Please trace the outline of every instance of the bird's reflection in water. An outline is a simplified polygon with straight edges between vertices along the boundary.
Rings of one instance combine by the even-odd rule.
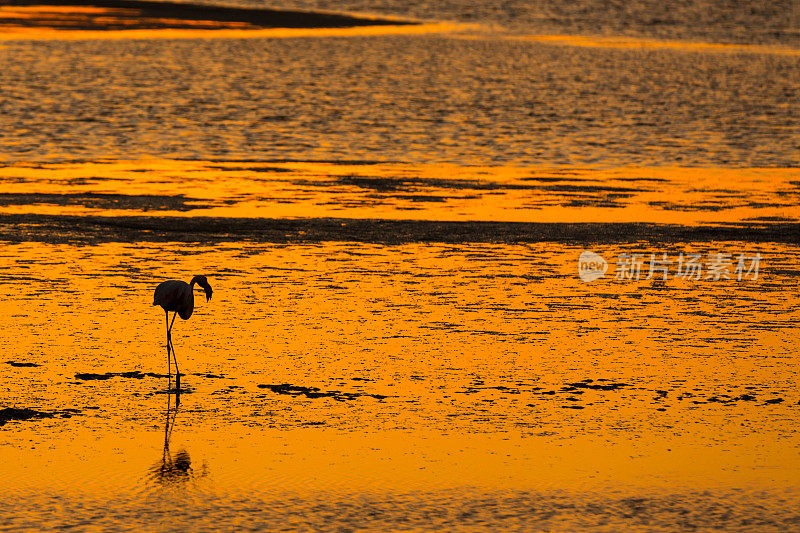
[[[150,476],[156,482],[162,485],[168,485],[184,483],[206,476],[208,472],[205,464],[199,469],[193,468],[189,453],[184,449],[178,451],[173,454],[170,450],[170,442],[174,425],[177,417],[180,403],[180,391],[167,394],[167,403],[163,450],[161,460],[150,469]],[[174,395],[174,406],[172,400]]]

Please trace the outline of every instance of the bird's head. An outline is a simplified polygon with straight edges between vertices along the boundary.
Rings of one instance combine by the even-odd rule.
[[[212,298],[213,291],[206,277],[202,275],[196,275],[193,279],[198,285],[204,289],[208,302]]]

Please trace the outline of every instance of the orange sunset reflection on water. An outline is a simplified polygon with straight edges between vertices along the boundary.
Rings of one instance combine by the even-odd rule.
[[[225,6],[115,0],[40,3],[15,0],[0,4],[0,263],[0,529],[131,531],[793,531],[800,525],[800,375],[798,371],[800,179],[797,146],[797,17],[747,0],[741,10],[704,0],[664,6],[637,0],[619,6],[587,0],[473,4],[466,1],[360,4],[283,0],[269,9],[252,0]],[[202,280],[189,320],[176,319],[158,305],[181,291],[153,292],[165,280]],[[166,361],[170,343],[181,373]]]
[[[642,498],[656,524],[684,510],[700,521],[715,500],[702,495],[709,490],[743,513],[757,494],[790,491],[769,513],[786,514],[800,465],[795,444],[798,376],[793,366],[794,326],[800,315],[795,284],[787,283],[797,252],[796,245],[739,242],[603,244],[593,249],[612,262],[610,275],[589,285],[576,276],[580,245],[567,243],[499,244],[367,244],[333,241],[314,243],[110,243],[93,245],[8,243],[3,252],[1,322],[7,326],[0,348],[11,362],[37,364],[33,367],[6,365],[7,403],[55,415],[36,422],[9,422],[3,482],[12,495],[43,503],[77,477],[91,479],[72,500],[89,508],[109,499],[126,515],[188,527],[209,527],[226,512],[241,513],[254,503],[267,509],[265,525],[298,519],[301,509],[322,507],[340,518],[329,523],[309,509],[304,527],[324,530],[348,516],[362,527],[381,529],[400,517],[422,526],[433,506],[442,505],[441,527],[456,524],[450,513],[475,513],[468,523],[492,523],[484,504],[526,522],[534,499],[539,519],[568,529],[587,522],[586,508],[600,508],[603,521],[624,525],[628,497]],[[613,280],[613,260],[621,251],[760,252],[763,263],[757,280]],[[211,302],[199,301],[190,321],[176,323],[173,339],[184,376],[179,409],[167,412],[163,314],[151,305],[154,279],[189,279],[196,271],[207,274],[215,292]],[[225,498],[225,505],[204,519],[170,514],[171,505],[207,505],[215,498]],[[44,467],[33,495],[28,478]],[[371,519],[364,509],[382,509]]]
[[[277,218],[330,217],[369,219],[524,222],[638,222],[664,224],[717,224],[747,222],[800,220],[800,170],[793,168],[626,168],[600,169],[576,167],[552,168],[491,166],[425,165],[349,162],[280,162],[270,163],[177,161],[173,160],[113,161],[35,165],[9,163],[0,168],[0,178],[6,183],[0,199],[0,213],[116,216],[158,212],[161,216],[252,217]]]

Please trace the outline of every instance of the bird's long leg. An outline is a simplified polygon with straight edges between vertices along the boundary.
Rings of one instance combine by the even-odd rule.
[[[169,320],[168,311],[165,311],[167,339],[167,344],[168,366],[168,391],[171,385],[171,352],[170,354],[171,346],[171,338]]]
[[[180,386],[180,373],[175,355],[174,344],[172,347],[172,354],[174,365],[176,369],[176,390],[179,394]]]
[[[171,330],[178,312],[175,312],[173,316],[172,322],[170,323],[169,330],[169,341],[171,346],[172,352],[172,357],[175,365],[176,371],[176,391],[180,391],[180,374],[176,357],[175,356],[174,344],[172,344],[171,337]]]
[[[165,436],[163,452],[162,457],[162,465],[166,464],[166,458],[168,453],[169,443],[170,416],[170,402],[171,400],[169,390],[167,392],[167,406],[166,415]]]

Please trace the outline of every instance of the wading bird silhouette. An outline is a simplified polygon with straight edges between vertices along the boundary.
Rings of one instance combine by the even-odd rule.
[[[179,280],[170,280],[160,283],[155,289],[153,306],[159,305],[165,310],[166,314],[168,369],[168,376],[171,381],[171,357],[174,361],[176,369],[176,390],[180,391],[180,374],[171,337],[171,331],[176,315],[185,320],[189,319],[193,313],[194,305],[193,289],[196,283],[204,289],[208,302],[214,293],[205,276],[198,275],[193,277],[189,284]],[[175,312],[170,323],[169,312]]]

